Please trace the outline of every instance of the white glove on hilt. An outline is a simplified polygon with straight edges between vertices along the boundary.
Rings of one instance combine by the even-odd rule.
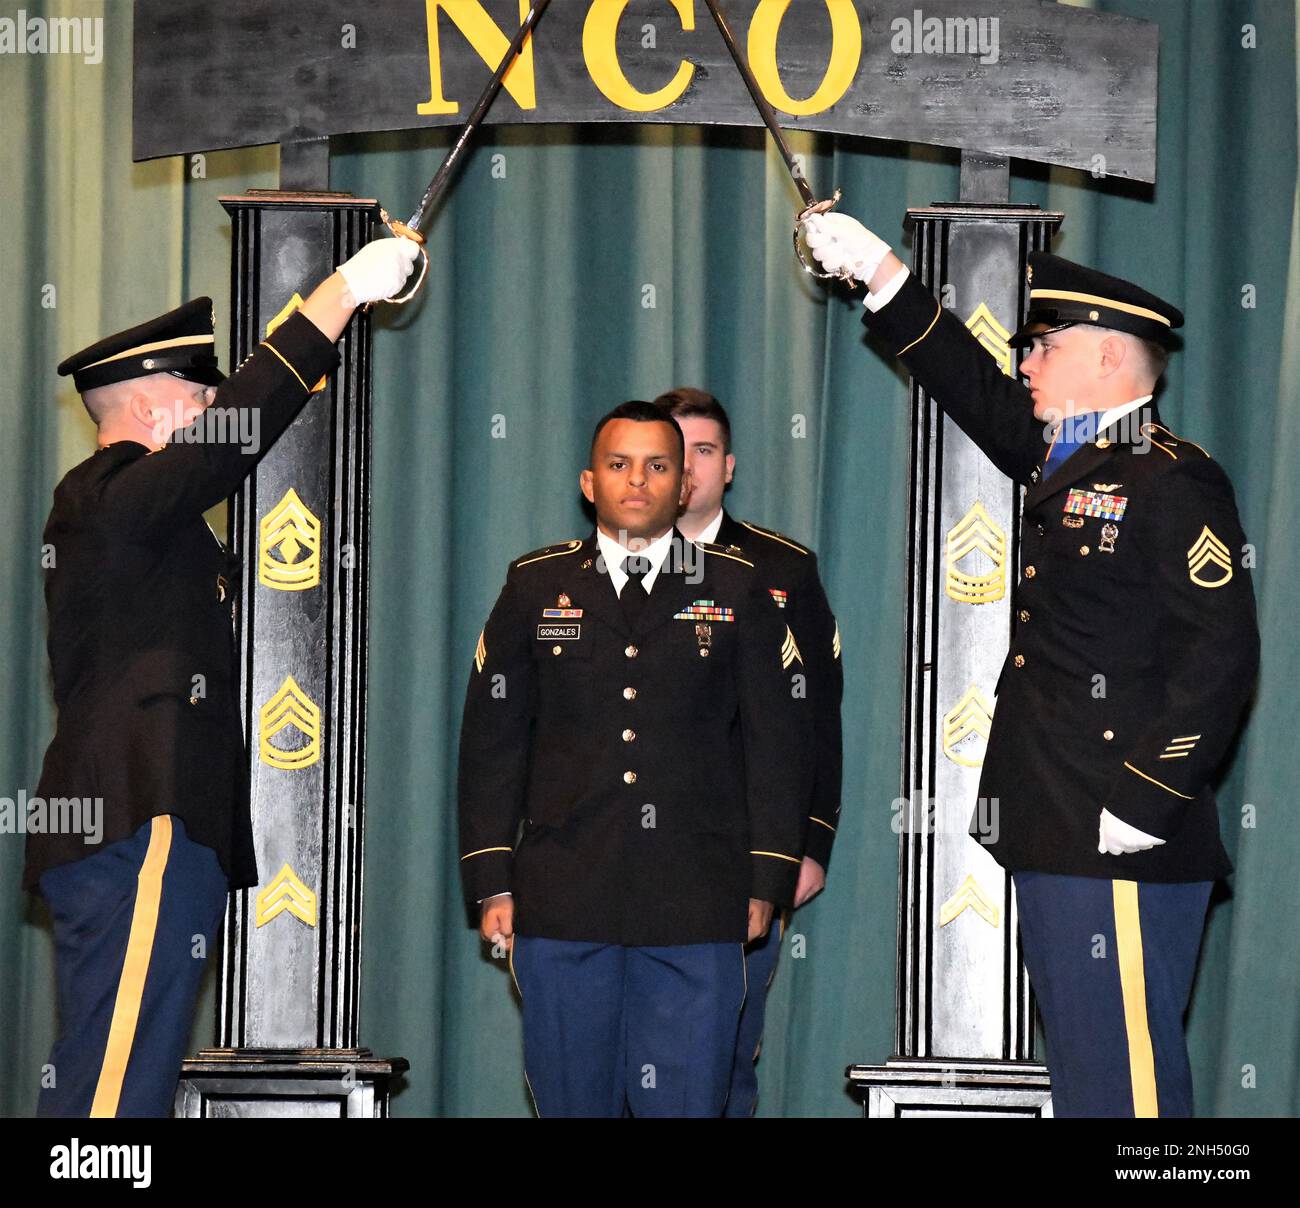
[[[1099,821],[1099,853],[1112,855],[1131,854],[1164,844],[1166,841],[1143,832],[1113,815],[1108,810],[1102,809]]]
[[[412,239],[381,237],[372,241],[338,268],[358,306],[383,300],[397,294],[405,283],[420,252],[420,245]]]
[[[864,286],[869,282],[890,250],[890,246],[855,219],[845,214],[830,212],[810,215],[803,220],[806,245],[826,272],[835,273],[846,271]]]

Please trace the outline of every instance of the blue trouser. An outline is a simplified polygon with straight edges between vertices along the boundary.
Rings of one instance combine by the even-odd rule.
[[[1022,949],[1046,1033],[1054,1115],[1058,1117],[1188,1117],[1192,1111],[1192,1083],[1183,1027],[1212,883],[1160,883],[1125,881],[1030,872],[1014,872]]]
[[[729,1118],[747,1118],[753,1116],[756,1108],[758,1083],[756,1066],[764,1027],[766,998],[774,977],[783,939],[784,921],[783,916],[774,922],[767,934],[745,946],[749,989],[741,1012],[729,1094],[724,1115]]]
[[[522,1003],[525,1074],[539,1117],[655,1117],[720,1117],[727,1095],[746,980],[744,949],[740,943],[711,943],[639,948],[515,935],[510,963]]]
[[[160,814],[131,835],[83,859],[48,870],[39,880],[53,920],[60,1031],[43,1074],[37,1114],[44,1117],[161,1117],[170,1116],[181,1064],[188,1044],[201,977],[227,905],[228,882],[212,849],[189,840],[180,817]]]

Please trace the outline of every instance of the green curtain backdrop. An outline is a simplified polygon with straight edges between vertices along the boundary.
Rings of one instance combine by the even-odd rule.
[[[394,1103],[398,1115],[527,1115],[518,1015],[503,964],[487,959],[459,904],[453,792],[460,705],[476,636],[513,556],[586,531],[576,486],[594,420],[618,402],[688,383],[712,389],[732,410],[739,467],[729,507],[816,546],[844,640],[846,769],[842,826],[826,892],[793,918],[807,955],[782,961],[772,992],[761,1074],[761,1116],[852,1116],[843,1067],[892,1051],[897,842],[889,821],[898,790],[908,438],[905,378],[864,346],[857,304],[827,295],[799,273],[788,243],[795,193],[759,133],[645,127],[488,129],[430,234],[431,280],[417,307],[382,311],[375,339],[373,553],[362,1041],[382,1055],[405,1055],[413,1066]],[[1300,348],[1300,216],[1296,196],[1297,6],[1283,0],[1096,4],[1161,23],[1159,184],[1153,189],[1019,164],[1011,198],[1067,212],[1058,250],[1183,301],[1186,350],[1174,358],[1161,408],[1173,427],[1211,450],[1231,474],[1256,561],[1265,657],[1254,713],[1221,786],[1221,815],[1237,871],[1212,908],[1189,1024],[1199,1114],[1290,1116],[1300,1107],[1300,834],[1288,761],[1300,664],[1292,634],[1297,568]],[[39,539],[53,484],[93,448],[93,433],[56,362],[90,340],[204,292],[215,298],[220,348],[228,342],[229,230],[218,196],[276,183],[273,147],[133,166],[130,160],[131,56],[130,5],[76,5],[106,15],[104,62],[0,55],[0,367],[0,506],[4,506],[0,797],[33,791],[54,718],[44,648]],[[18,890],[22,836],[0,836],[0,1112],[29,1115],[55,1026],[49,927]],[[799,135],[813,181],[844,188],[844,208],[900,247],[904,209],[957,197],[955,153]],[[335,140],[332,185],[408,212],[450,138],[426,131]],[[210,985],[195,1028],[194,1047],[212,1039]],[[74,7],[26,3],[28,13],[71,14]]]

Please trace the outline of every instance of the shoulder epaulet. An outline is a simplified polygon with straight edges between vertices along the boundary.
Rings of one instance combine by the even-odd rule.
[[[742,520],[738,522],[744,527],[764,537],[781,543],[801,554],[806,556],[812,554],[809,549],[790,538],[776,531],[768,529],[750,522]]]
[[[737,547],[708,542],[695,542],[696,546],[704,552],[740,563],[753,569],[755,564],[742,556],[743,551]]]
[[[580,538],[540,548],[522,556],[514,561],[511,565],[511,569],[516,569],[551,558],[567,555],[575,552],[584,544]]]
[[[1159,448],[1176,461],[1180,454],[1185,454],[1191,449],[1195,449],[1207,460],[1210,456],[1202,447],[1195,443],[1178,436],[1162,425],[1150,421],[1141,425],[1140,432],[1151,441],[1152,445]]]

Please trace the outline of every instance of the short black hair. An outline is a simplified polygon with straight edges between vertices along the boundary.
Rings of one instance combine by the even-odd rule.
[[[684,466],[685,458],[685,440],[681,429],[674,418],[653,403],[643,400],[630,400],[617,406],[598,421],[592,434],[591,451],[594,460],[594,450],[600,433],[606,425],[613,421],[623,419],[641,423],[650,422],[665,424],[670,427],[676,437],[679,453],[679,466]]]
[[[713,420],[719,424],[723,439],[724,453],[731,453],[731,426],[727,412],[715,396],[701,389],[687,386],[681,386],[657,396],[653,404],[675,418],[701,417]]]

